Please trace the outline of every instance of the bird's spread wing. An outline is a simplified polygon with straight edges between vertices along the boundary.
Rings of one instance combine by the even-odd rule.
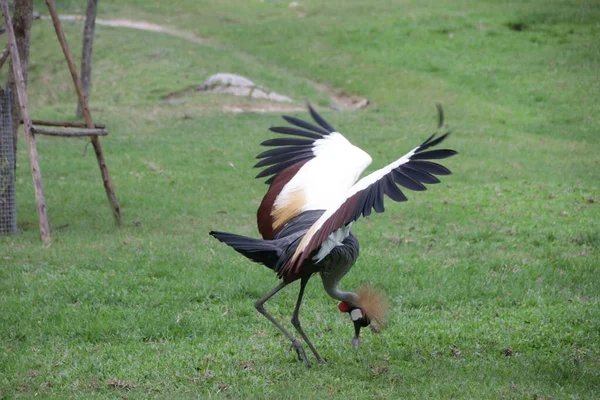
[[[256,176],[256,178],[271,177],[264,183],[271,184],[279,173],[285,169],[298,163],[311,159],[315,157],[315,148],[322,144],[321,142],[327,139],[329,135],[337,131],[323,119],[309,104],[308,107],[312,117],[319,126],[312,124],[291,116],[282,116],[285,120],[295,127],[285,127],[279,126],[269,128],[273,132],[287,135],[298,136],[290,138],[277,138],[264,141],[261,145],[275,148],[260,153],[256,158],[262,160],[253,166],[257,168],[267,167]]]
[[[379,213],[384,211],[384,195],[399,203],[408,200],[403,192],[398,188],[397,184],[405,188],[418,191],[426,190],[425,184],[434,184],[440,182],[436,175],[448,175],[452,173],[447,168],[431,160],[443,159],[458,154],[453,150],[445,149],[427,150],[437,145],[449,136],[449,132],[436,138],[436,133],[421,144],[399,159],[383,168],[376,171],[359,180],[347,193],[345,197],[334,207],[327,209],[323,215],[311,226],[291,258],[281,270],[279,276],[297,272],[303,262],[329,238],[337,230],[345,227],[362,216],[369,216],[373,210]]]
[[[356,182],[361,174],[371,161],[370,156],[352,144],[328,123],[309,105],[308,109],[316,124],[308,123],[297,118],[286,116],[282,117],[293,126],[269,128],[274,132],[296,137],[283,137],[267,140],[262,145],[275,147],[257,155],[260,160],[255,166],[264,168],[256,178],[271,177],[266,181],[270,186],[257,212],[257,221],[260,233],[266,239],[272,239],[282,227],[293,218],[305,211],[314,210],[326,210],[336,203]]]

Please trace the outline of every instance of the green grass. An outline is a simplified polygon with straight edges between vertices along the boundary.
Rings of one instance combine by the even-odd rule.
[[[340,1],[304,1],[295,9],[286,2],[182,1],[175,7],[159,1],[100,1],[100,16],[142,19],[193,32],[214,42],[212,48],[163,34],[97,26],[91,106],[96,120],[108,124],[110,135],[102,141],[123,212],[123,227],[115,227],[91,149],[82,157],[85,141],[37,138],[53,241],[49,247],[41,245],[24,137],[19,144],[17,185],[19,236],[0,238],[0,398],[317,398],[600,398],[600,199],[598,93],[600,89],[600,8],[594,1]],[[361,349],[351,349],[352,325],[314,279],[308,287],[301,316],[306,331],[329,364],[306,368],[287,351],[288,344],[253,307],[254,301],[278,283],[272,272],[250,263],[206,235],[214,228],[256,236],[255,211],[266,188],[251,167],[270,126],[281,122],[277,114],[227,114],[219,111],[223,104],[249,104],[247,99],[192,95],[175,104],[161,100],[165,94],[199,84],[211,73],[236,72],[299,101],[312,100],[334,126],[375,158],[371,170],[399,157],[430,134],[435,125],[435,101],[443,103],[453,135],[447,145],[461,154],[447,162],[454,174],[424,193],[408,193],[410,202],[388,205],[386,213],[358,222],[354,230],[361,242],[361,258],[342,284],[349,290],[368,280],[388,292],[392,306],[388,327],[377,336],[365,331]],[[49,22],[34,23],[29,95],[34,118],[70,119],[75,111],[74,93]],[[373,105],[357,113],[328,111],[329,99],[314,87],[316,81],[368,98]],[[273,314],[287,323],[295,303],[296,287],[291,287],[267,304]],[[72,48],[79,52],[81,22],[64,23]],[[59,12],[74,13],[81,2],[59,3]]]

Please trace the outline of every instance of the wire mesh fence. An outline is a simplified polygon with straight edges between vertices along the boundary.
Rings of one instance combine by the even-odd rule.
[[[15,153],[12,126],[11,110],[10,91],[8,86],[4,90],[0,85],[0,235],[16,234],[16,214],[15,191]]]

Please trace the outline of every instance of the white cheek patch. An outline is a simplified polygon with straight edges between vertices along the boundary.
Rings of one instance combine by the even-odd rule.
[[[350,314],[353,321],[356,321],[363,317],[362,312],[360,309],[353,309]]]

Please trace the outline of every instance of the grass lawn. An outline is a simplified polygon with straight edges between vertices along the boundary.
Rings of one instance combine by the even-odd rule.
[[[186,0],[177,2],[100,0],[99,19],[127,18],[161,24],[210,40],[210,47],[168,34],[102,26],[96,28],[91,105],[95,120],[107,124],[111,134],[101,140],[125,219],[121,228],[114,224],[91,147],[83,157],[85,140],[38,137],[38,146],[53,240],[50,246],[41,245],[24,136],[19,141],[17,190],[19,235],[0,238],[0,398],[345,398],[489,398],[600,399],[600,120],[600,5],[595,1],[394,0],[375,2],[352,0],[302,1],[294,7],[289,1]],[[387,291],[392,305],[388,327],[376,336],[365,330],[361,349],[351,348],[352,324],[314,278],[308,286],[301,315],[305,330],[328,363],[307,368],[288,351],[289,344],[253,307],[254,301],[279,283],[271,271],[251,263],[207,235],[213,228],[257,237],[255,211],[266,189],[252,168],[261,141],[274,136],[266,128],[282,122],[278,113],[224,113],[222,107],[255,104],[248,99],[192,94],[176,102],[163,100],[163,95],[197,85],[215,72],[234,72],[297,100],[298,106],[310,99],[332,125],[373,156],[372,171],[399,157],[432,133],[436,122],[435,101],[443,104],[453,134],[446,145],[461,152],[446,163],[454,173],[423,193],[409,192],[406,204],[387,203],[387,212],[357,222],[352,229],[361,242],[361,258],[341,284],[350,290],[367,280]],[[29,93],[34,118],[70,120],[75,112],[74,92],[49,20],[33,23]],[[328,96],[317,89],[317,82],[369,99],[372,105],[361,111],[333,111]],[[298,292],[295,284],[266,305],[277,318],[288,323]],[[82,22],[63,23],[74,52],[79,53]],[[60,14],[83,13],[84,1],[59,2]],[[44,14],[44,2],[35,0],[36,9]]]

